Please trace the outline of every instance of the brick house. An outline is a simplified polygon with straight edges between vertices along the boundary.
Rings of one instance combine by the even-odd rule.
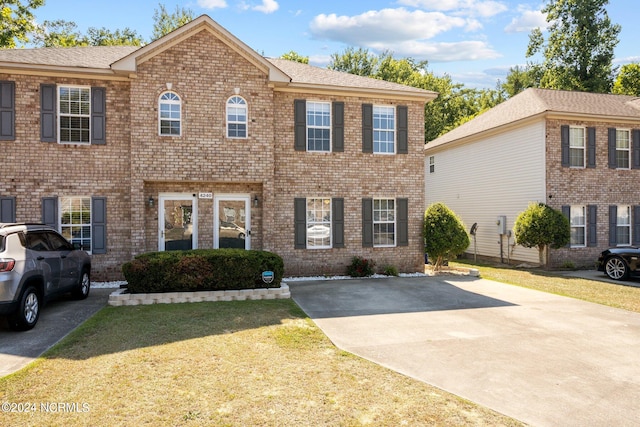
[[[640,97],[535,89],[528,89],[503,103],[425,145],[426,203],[444,202],[462,218],[468,228],[477,223],[476,250],[472,242],[468,252],[495,259],[538,263],[538,251],[516,245],[510,231],[518,214],[526,209],[530,202],[543,202],[561,211],[571,220],[571,243],[567,247],[552,251],[549,258],[552,267],[571,262],[576,266],[593,267],[600,251],[610,246],[637,245],[640,241]]]
[[[274,251],[285,258],[286,275],[341,274],[355,254],[375,260],[379,266],[394,265],[401,271],[418,271],[423,265],[421,226],[424,203],[423,179],[424,107],[437,93],[283,60],[263,58],[206,15],[143,47],[89,47],[0,50],[0,146],[4,155],[0,185],[0,222],[47,222],[69,238],[93,254],[93,279],[120,279],[122,263],[143,252],[172,249],[234,247]]]

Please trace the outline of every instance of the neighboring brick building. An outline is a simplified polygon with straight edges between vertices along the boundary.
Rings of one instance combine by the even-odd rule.
[[[240,247],[274,251],[285,258],[286,275],[341,274],[355,254],[373,259],[379,266],[394,265],[401,271],[418,271],[423,263],[421,228],[424,205],[423,181],[424,104],[438,95],[432,92],[287,61],[263,58],[205,15],[145,47],[94,47],[0,50],[0,146],[3,156],[0,184],[0,222],[46,222],[75,242],[82,243],[93,255],[93,280],[121,278],[120,266],[137,254],[149,251],[189,248]]]
[[[530,202],[543,202],[565,213],[571,223],[571,245],[551,252],[549,259],[552,266],[561,266],[566,263],[593,268],[600,252],[609,246],[640,245],[640,97],[535,89],[528,89],[450,132],[426,144],[426,203],[444,202],[461,217],[467,226],[477,223],[477,254],[496,259],[538,263],[538,250],[514,245],[513,236],[509,235],[518,214],[526,209]],[[468,252],[474,253],[473,242]]]

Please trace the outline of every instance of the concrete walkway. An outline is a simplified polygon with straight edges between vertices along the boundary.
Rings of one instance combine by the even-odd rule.
[[[637,426],[640,422],[640,314],[481,279],[455,276],[303,282],[289,282],[292,297],[338,347],[367,359],[485,406],[534,426]]]

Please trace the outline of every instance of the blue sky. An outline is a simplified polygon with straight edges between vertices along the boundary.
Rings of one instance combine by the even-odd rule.
[[[341,52],[349,46],[368,48],[374,54],[389,49],[399,58],[408,57],[429,62],[429,70],[440,76],[447,74],[455,81],[469,87],[494,88],[498,79],[503,81],[510,67],[526,64],[525,55],[530,29],[547,24],[540,10],[547,1],[513,0],[199,0],[166,0],[162,1],[132,0],[46,0],[45,6],[34,10],[38,21],[62,19],[75,22],[83,33],[89,27],[105,27],[111,30],[132,28],[148,40],[152,32],[154,11],[161,2],[172,13],[177,6],[191,9],[196,16],[207,14],[249,46],[265,56],[276,57],[292,50],[309,57],[312,65],[326,66],[332,53]],[[606,9],[612,22],[623,26],[616,51],[615,65],[640,61],[640,27],[636,22],[640,17],[635,0],[611,0]]]

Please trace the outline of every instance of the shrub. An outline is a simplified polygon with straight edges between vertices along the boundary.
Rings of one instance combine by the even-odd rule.
[[[358,256],[354,256],[351,261],[351,264],[347,268],[347,274],[352,277],[367,277],[374,274],[375,261],[367,259]]]
[[[434,270],[438,271],[444,263],[446,258],[453,258],[465,251],[469,245],[470,241],[464,225],[461,219],[445,205],[441,203],[434,203],[425,212],[423,226],[423,236],[425,240],[425,251],[434,262]]]
[[[548,248],[558,249],[566,245],[570,242],[570,224],[568,219],[560,212],[543,203],[531,203],[526,210],[520,213],[516,219],[514,226],[514,232],[516,243],[528,248],[538,247],[540,263],[544,265],[548,264],[544,255],[549,253]]]
[[[132,293],[163,292],[239,289],[272,288],[280,286],[284,272],[284,264],[281,257],[270,252],[235,249],[195,249],[197,250],[156,252],[142,254],[121,267],[128,284],[128,290]],[[274,281],[266,285],[261,278],[264,271],[274,271]]]
[[[384,267],[383,274],[389,276],[397,276],[399,275],[398,270],[395,266],[388,265]]]

